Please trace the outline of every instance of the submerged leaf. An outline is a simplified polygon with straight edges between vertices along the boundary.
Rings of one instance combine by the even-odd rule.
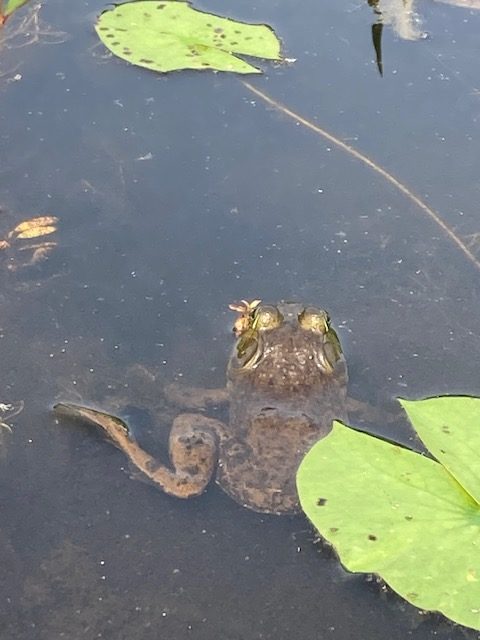
[[[96,31],[105,46],[116,55],[134,64],[156,71],[165,72],[181,69],[209,69],[242,73],[261,73],[258,69],[232,54],[240,54],[275,60],[281,59],[279,40],[268,25],[252,25],[198,11],[185,2],[173,0],[138,0],[118,5],[102,13],[96,25]]]
[[[409,450],[356,431],[335,421],[332,432],[313,447],[303,460],[297,475],[297,484],[302,508],[320,532],[335,548],[343,565],[349,570],[379,574],[400,596],[424,610],[440,611],[454,621],[480,630],[480,507],[444,467],[433,460]],[[478,449],[471,454],[478,457]]]
[[[17,238],[21,239],[34,238],[53,233],[58,229],[53,226],[42,226],[40,227],[33,227],[17,234]]]
[[[16,226],[8,235],[8,239],[14,237],[21,239],[34,238],[53,233],[57,230],[56,223],[58,222],[58,218],[54,216],[41,216],[23,221]]]

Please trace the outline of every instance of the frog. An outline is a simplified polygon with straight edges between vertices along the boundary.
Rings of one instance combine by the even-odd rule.
[[[133,466],[146,478],[167,494],[185,499],[201,495],[213,479],[225,493],[242,506],[260,513],[282,515],[294,514],[301,511],[296,486],[296,472],[303,457],[314,444],[330,432],[334,420],[347,421],[347,365],[337,333],[332,326],[328,312],[319,307],[293,302],[270,304],[256,300],[230,306],[240,314],[234,325],[235,341],[227,367],[225,389],[170,388],[170,394],[181,404],[196,407],[196,412],[180,412],[173,420],[169,438],[170,465],[162,464],[141,447],[128,425],[116,416],[85,406],[60,402],[53,408],[57,415],[83,420],[98,427],[128,458]],[[200,411],[208,404],[228,403],[228,420],[224,421]]]

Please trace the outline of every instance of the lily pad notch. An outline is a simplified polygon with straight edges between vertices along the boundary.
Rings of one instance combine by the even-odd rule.
[[[241,74],[260,73],[262,71],[236,55],[242,55],[278,61],[282,60],[280,41],[270,26],[263,24],[250,24],[196,10],[189,2],[174,0],[137,0],[118,5],[105,11],[99,16],[95,29],[102,43],[115,55],[133,64],[162,73],[183,69],[227,71]]]
[[[413,426],[435,460],[406,448],[353,429],[335,421],[331,433],[313,446],[299,466],[297,484],[302,508],[323,537],[332,544],[345,568],[350,571],[377,574],[403,598],[423,610],[440,612],[456,622],[480,631],[480,399],[464,396],[444,396],[414,401],[400,400]]]

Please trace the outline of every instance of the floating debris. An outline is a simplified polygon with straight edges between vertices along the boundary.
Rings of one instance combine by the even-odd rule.
[[[251,301],[243,300],[229,304],[229,309],[237,312],[241,314],[235,321],[233,331],[236,337],[240,336],[244,333],[252,326],[253,314],[255,310],[262,301],[258,299],[256,299]]]
[[[17,269],[32,266],[46,259],[48,256],[57,245],[55,241],[38,242],[33,244],[29,243],[22,243],[26,240],[30,240],[55,233],[57,229],[58,217],[45,215],[36,217],[22,221],[9,231],[6,237],[0,240],[0,251],[5,251],[10,250],[21,252],[30,251],[32,253],[29,259],[18,263],[13,254],[11,261],[7,267],[10,271],[16,271]]]
[[[51,234],[57,230],[56,224],[58,223],[58,218],[54,216],[39,216],[21,222],[12,230],[8,234],[7,238],[11,239],[15,237],[19,239],[23,239],[39,237],[45,235]]]
[[[0,402],[0,428],[5,428],[7,431],[12,432],[11,427],[5,421],[10,420],[17,415],[24,409],[24,402],[22,399],[21,401],[10,403],[4,403]]]

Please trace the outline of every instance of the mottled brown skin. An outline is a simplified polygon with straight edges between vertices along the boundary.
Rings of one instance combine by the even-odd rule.
[[[138,469],[165,492],[178,497],[187,498],[202,493],[214,475],[221,488],[237,502],[258,512],[280,514],[294,513],[299,510],[295,479],[300,461],[311,446],[330,431],[333,419],[346,420],[346,403],[347,369],[335,332],[327,324],[323,329],[316,324],[310,326],[301,315],[304,306],[293,304],[277,305],[281,320],[260,325],[262,305],[259,314],[251,319],[252,330],[240,337],[230,359],[227,374],[227,390],[185,390],[183,401],[198,408],[206,401],[229,401],[229,420],[227,424],[197,413],[182,413],[174,420],[169,441],[171,468],[162,465],[140,448],[123,422],[113,416],[75,405],[58,404],[56,410],[84,418],[102,428],[112,442],[124,452]],[[182,395],[181,390],[172,390],[178,401]]]

